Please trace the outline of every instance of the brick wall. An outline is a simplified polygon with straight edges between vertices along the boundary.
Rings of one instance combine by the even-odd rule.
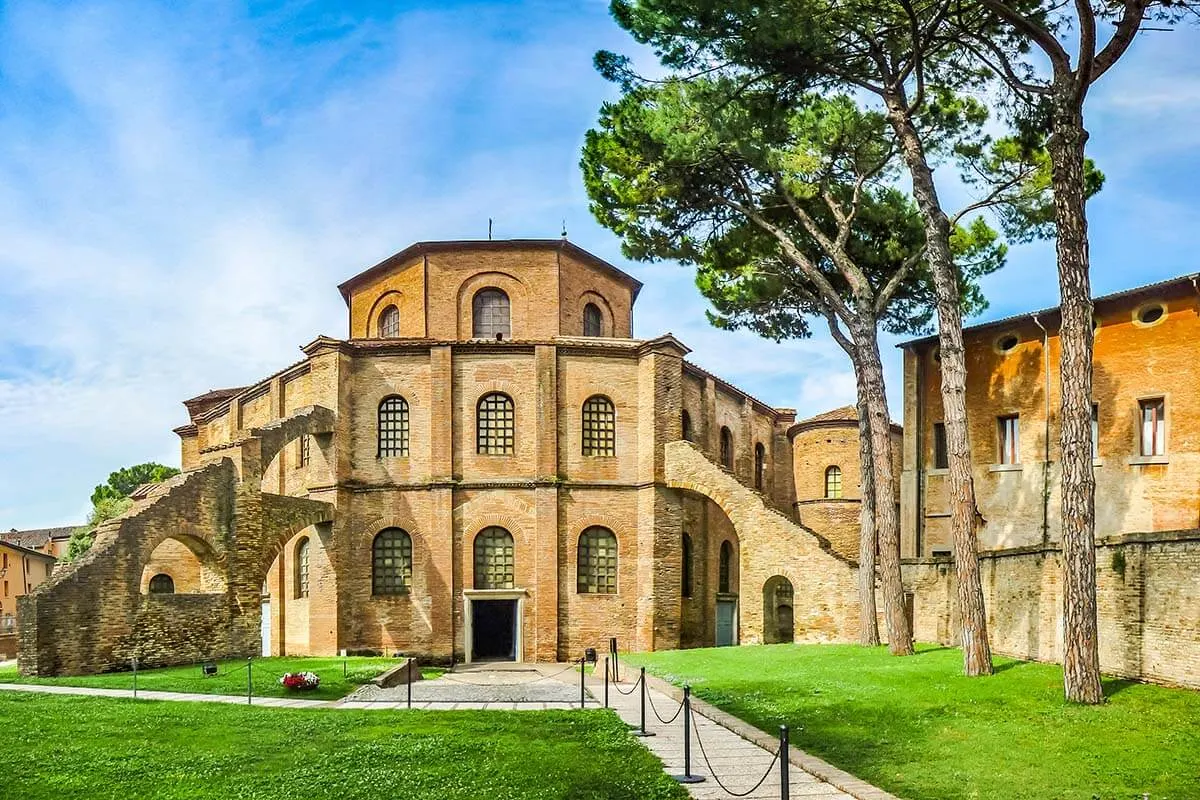
[[[1103,540],[1096,548],[1100,657],[1101,669],[1107,674],[1200,688],[1200,563],[1200,530],[1194,530],[1124,535]],[[1061,660],[1061,550],[1053,545],[981,553],[981,574],[994,653],[1041,661]],[[949,559],[905,561],[904,582],[914,594],[916,639],[956,644],[958,626],[953,567]]]

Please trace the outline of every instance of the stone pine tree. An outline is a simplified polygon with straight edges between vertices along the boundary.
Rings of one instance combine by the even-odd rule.
[[[1093,84],[1117,65],[1150,19],[1169,26],[1196,12],[1200,5],[1183,0],[1161,2],[1096,0],[1068,2],[1044,0],[981,0],[949,6],[946,37],[1004,84],[1011,94],[1013,117],[1045,130],[1050,164],[1060,297],[1061,393],[1060,433],[1064,638],[1064,689],[1068,700],[1092,705],[1104,701],[1099,666],[1094,525],[1095,489],[1092,449],[1092,364],[1093,322],[1086,200],[1099,186],[1098,177],[1086,158],[1085,100]]]
[[[756,86],[718,73],[653,83],[641,81],[621,69],[625,62],[601,53],[600,68],[623,83],[624,97],[602,108],[599,126],[587,134],[582,165],[594,215],[623,238],[626,255],[641,260],[674,259],[697,267],[697,283],[714,305],[717,325],[746,326],[774,339],[809,335],[808,318],[823,316],[849,345],[866,412],[881,588],[890,650],[898,655],[912,653],[912,636],[904,606],[899,564],[899,533],[890,424],[878,338],[880,325],[891,331],[919,330],[932,318],[925,287],[925,242],[920,218],[909,198],[894,187],[898,149],[882,114],[862,110],[850,96],[782,91],[777,85]],[[962,260],[976,274],[998,267],[1004,255],[991,230],[980,224],[959,232]],[[971,283],[972,300],[980,300]]]
[[[103,523],[124,514],[133,503],[129,496],[140,486],[147,483],[158,483],[179,474],[179,469],[152,462],[148,462],[123,468],[111,473],[105,483],[96,486],[91,496],[92,505],[86,524],[74,530],[68,542],[68,548],[63,560],[73,561],[84,554],[93,544],[96,528]]]
[[[965,399],[966,372],[962,340],[962,276],[955,259],[953,238],[965,216],[986,208],[997,208],[1011,235],[1026,236],[1044,233],[1046,166],[1035,136],[1012,136],[993,142],[978,133],[987,111],[968,97],[986,84],[987,77],[957,48],[948,46],[944,27],[951,0],[916,5],[903,0],[780,0],[767,6],[753,0],[616,0],[613,15],[640,41],[651,45],[668,66],[695,74],[736,73],[747,86],[769,82],[785,91],[802,91],[807,87],[851,91],[875,101],[884,116],[911,179],[912,193],[925,230],[925,253],[937,311],[958,596],[965,672],[969,675],[989,674],[992,670],[977,553],[977,520]],[[955,156],[979,194],[977,199],[952,217],[943,209],[934,178],[936,159]]]

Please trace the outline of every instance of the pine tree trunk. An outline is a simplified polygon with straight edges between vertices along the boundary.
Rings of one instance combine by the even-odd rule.
[[[876,575],[876,550],[877,546],[875,508],[875,485],[873,465],[873,453],[866,388],[861,378],[861,369],[856,362],[855,369],[857,384],[857,404],[859,423],[861,490],[860,512],[859,583],[860,615],[860,644],[867,646],[876,646],[880,644],[875,593]]]
[[[950,224],[940,204],[933,177],[918,134],[901,104],[891,106],[889,117],[900,139],[902,150],[913,181],[914,196],[923,217],[926,236],[926,254],[934,282],[938,314],[942,399],[948,458],[951,522],[956,572],[957,597],[961,623],[960,637],[965,676],[991,675],[993,671],[977,547],[977,511],[965,394],[966,373],[958,276],[950,246]]]
[[[904,602],[904,593],[900,565],[900,540],[895,488],[896,484],[890,426],[890,417],[887,406],[885,384],[873,313],[867,322],[864,311],[852,332],[859,359],[859,372],[863,383],[872,456],[876,529],[879,545],[879,572],[890,653],[897,655],[911,655],[913,651],[912,635]]]
[[[1074,99],[1074,82],[1065,80],[1056,83],[1052,136],[1049,141],[1057,228],[1057,254],[1061,302],[1060,361],[1062,407],[1060,418],[1064,633],[1064,692],[1069,701],[1094,705],[1104,700],[1099,671],[1094,533],[1094,501],[1095,489],[1091,434],[1092,376],[1092,306],[1084,176],[1086,132],[1081,111]]]

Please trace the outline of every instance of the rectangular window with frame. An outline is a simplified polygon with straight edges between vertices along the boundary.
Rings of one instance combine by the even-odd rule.
[[[942,422],[936,422],[933,427],[933,445],[934,449],[933,458],[933,465],[934,469],[948,469],[948,449],[945,424]]]
[[[997,418],[997,425],[999,454],[998,463],[1006,465],[1020,464],[1019,435],[1019,415],[1005,415]]]
[[[299,457],[297,461],[297,468],[301,468],[305,467],[310,463],[311,455],[311,438],[307,435],[302,435],[299,440]]]
[[[1165,398],[1159,397],[1144,399],[1139,401],[1141,423],[1140,428],[1140,455],[1145,456],[1162,456],[1166,454],[1165,442],[1166,438]]]

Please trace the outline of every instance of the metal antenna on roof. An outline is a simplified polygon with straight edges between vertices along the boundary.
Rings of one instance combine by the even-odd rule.
[[[488,240],[491,241],[493,237],[493,219],[489,217],[488,222]]]

